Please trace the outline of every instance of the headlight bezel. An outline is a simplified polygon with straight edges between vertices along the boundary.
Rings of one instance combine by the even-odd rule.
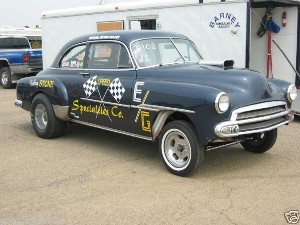
[[[288,87],[287,94],[287,98],[289,102],[293,102],[297,97],[297,89],[295,85],[293,84],[292,84]]]
[[[229,97],[225,92],[221,92],[216,96],[215,103],[215,107],[216,111],[220,114],[227,112],[228,108],[229,110],[230,101]]]

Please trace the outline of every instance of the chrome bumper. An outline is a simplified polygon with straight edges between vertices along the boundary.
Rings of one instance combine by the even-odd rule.
[[[21,107],[21,109],[23,105],[21,100],[17,99],[15,101],[15,106],[17,107]]]
[[[294,118],[294,114],[293,110],[287,108],[286,102],[281,101],[262,103],[245,107],[240,108],[233,111],[231,117],[229,121],[222,122],[218,124],[215,128],[215,133],[218,137],[223,138],[234,137],[248,134],[264,132],[274,129],[278,127],[290,123]]]

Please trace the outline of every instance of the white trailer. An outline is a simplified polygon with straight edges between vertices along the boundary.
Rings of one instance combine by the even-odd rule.
[[[272,67],[268,66],[271,72],[267,75],[268,41],[268,34],[258,38],[257,32],[261,25],[261,21],[265,14],[266,8],[271,5],[274,7],[272,19],[281,28],[279,33],[272,33],[272,38],[284,51],[298,72],[300,68],[300,28],[298,16],[299,12],[300,0],[184,0],[140,0],[140,1],[116,3],[42,12],[43,52],[44,67],[49,67],[60,48],[69,40],[77,36],[88,33],[107,30],[120,29],[130,30],[137,29],[153,29],[180,32],[184,34],[193,40],[206,60],[217,60],[234,59],[236,67],[244,67],[256,70],[267,76],[287,80],[299,86],[300,82],[290,65],[276,46],[272,44]],[[287,17],[283,22],[283,13]],[[282,25],[284,21],[286,26]]]

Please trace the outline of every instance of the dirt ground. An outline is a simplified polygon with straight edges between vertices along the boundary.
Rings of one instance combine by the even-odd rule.
[[[248,224],[288,224],[284,214],[294,209],[300,211],[300,119],[296,120],[289,125],[279,128],[278,139],[274,147],[265,154],[255,154],[244,151],[240,145],[233,146],[218,150],[207,152],[204,164],[192,177],[184,178],[170,174],[164,167],[160,159],[157,144],[105,131],[78,125],[69,126],[64,137],[50,140],[45,140],[36,136],[33,130],[28,112],[14,106],[15,89],[7,90],[0,88],[0,219],[0,225],[53,225],[145,224],[223,224]]]

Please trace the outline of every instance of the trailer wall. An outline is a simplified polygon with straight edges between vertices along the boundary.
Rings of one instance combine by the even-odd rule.
[[[282,49],[288,57],[294,66],[296,66],[297,46],[297,41],[298,11],[298,7],[276,7],[273,14],[272,19],[275,23],[281,27],[280,32],[278,33],[272,33],[272,38]],[[252,9],[251,16],[251,38],[250,61],[250,68],[258,71],[267,76],[267,48],[268,36],[267,32],[262,38],[258,37],[256,33],[260,26],[260,21],[263,17],[267,9],[263,8]],[[290,82],[295,84],[295,73],[283,55],[279,50],[273,42],[272,45],[272,52],[273,74],[274,78],[282,79]],[[282,26],[282,14],[285,10],[287,17],[287,26],[285,27]]]
[[[97,23],[101,22],[118,21],[124,21],[124,29],[128,30],[137,28],[133,22],[145,19],[152,19],[156,20],[156,29],[183,33],[194,41],[204,58],[208,60],[220,60],[231,59],[235,60],[237,67],[245,67],[246,63],[247,19],[247,1],[237,2],[232,2],[199,4],[199,1],[193,1],[189,0],[184,3],[173,5],[168,2],[163,2],[160,6],[156,3],[152,3],[147,7],[142,7],[142,3],[138,3],[138,8],[135,2],[130,2],[122,5],[117,10],[110,5],[89,7],[76,9],[62,10],[56,13],[45,12],[42,18],[43,36],[43,45],[44,67],[45,68],[50,66],[57,53],[64,44],[71,39],[80,35],[95,32],[97,31]]]

